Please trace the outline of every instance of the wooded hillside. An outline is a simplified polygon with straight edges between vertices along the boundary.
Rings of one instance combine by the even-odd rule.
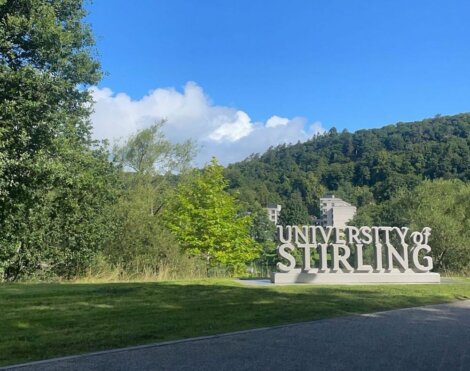
[[[389,199],[401,188],[412,188],[425,179],[456,178],[466,181],[470,180],[470,114],[466,113],[453,116],[441,116],[417,122],[399,123],[378,129],[360,130],[353,133],[345,131],[338,133],[334,127],[327,134],[316,136],[306,142],[293,145],[283,145],[270,149],[262,155],[254,155],[243,161],[229,166],[226,171],[232,189],[237,189],[240,193],[240,198],[250,204],[257,203],[264,205],[269,202],[277,202],[283,205],[294,204],[299,208],[303,203],[310,215],[318,215],[318,198],[326,192],[330,191],[360,207],[372,203],[379,203]]]

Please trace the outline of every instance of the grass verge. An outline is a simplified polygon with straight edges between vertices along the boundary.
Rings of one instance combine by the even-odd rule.
[[[356,286],[315,286],[303,285],[281,286],[246,286],[231,280],[175,281],[152,283],[79,284],[75,283],[27,284],[0,284],[0,365],[4,365],[107,349],[204,335],[346,315],[451,301],[470,298],[470,287],[469,283],[437,285],[378,285]]]

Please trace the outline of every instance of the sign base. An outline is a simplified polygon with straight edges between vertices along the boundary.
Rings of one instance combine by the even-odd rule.
[[[356,272],[352,273],[336,272],[317,272],[313,273],[308,271],[303,271],[298,268],[287,273],[272,273],[271,280],[274,284],[292,284],[296,283],[319,284],[369,284],[392,283],[440,283],[440,277],[439,273],[431,273],[401,272],[397,273],[391,272],[364,273]]]

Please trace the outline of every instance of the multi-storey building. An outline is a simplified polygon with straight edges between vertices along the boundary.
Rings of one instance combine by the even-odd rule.
[[[343,200],[332,195],[326,195],[320,199],[320,207],[321,213],[320,222],[322,226],[331,226],[343,228],[345,227],[347,222],[348,222],[353,218],[356,213],[356,207]]]

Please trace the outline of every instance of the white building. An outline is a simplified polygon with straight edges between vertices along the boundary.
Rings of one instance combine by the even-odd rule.
[[[331,226],[343,228],[346,227],[346,223],[352,219],[356,213],[356,207],[343,200],[332,195],[327,195],[320,199],[320,206],[321,214],[320,221],[322,226]]]
[[[281,210],[281,205],[273,204],[268,204],[266,208],[268,215],[269,220],[273,222],[277,225],[278,224],[278,220]]]

